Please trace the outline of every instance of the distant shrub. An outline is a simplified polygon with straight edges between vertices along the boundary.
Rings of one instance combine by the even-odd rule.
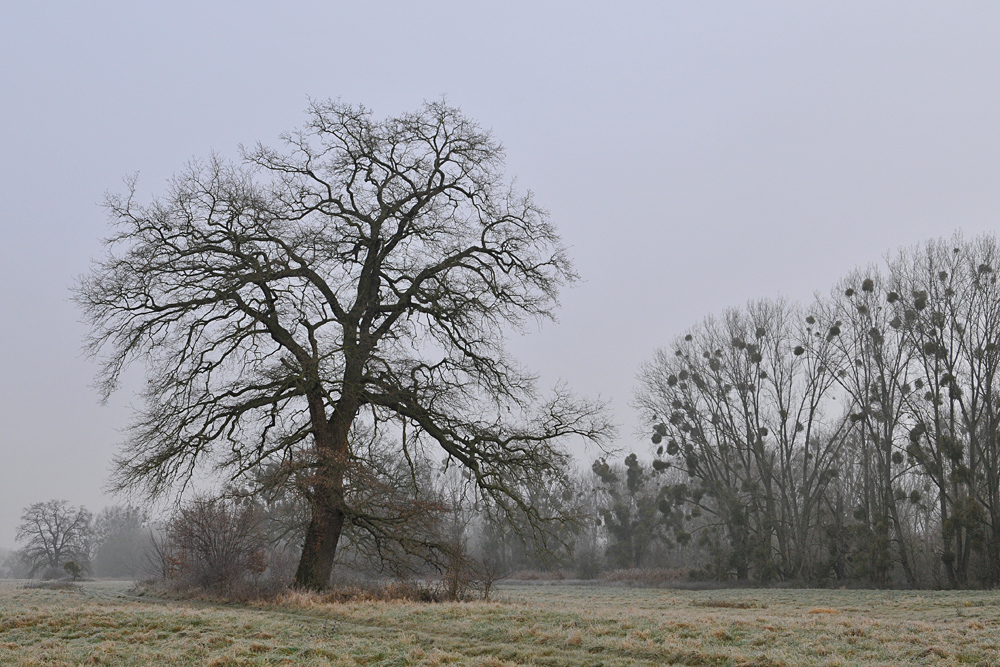
[[[151,535],[147,513],[143,509],[130,506],[105,507],[95,518],[93,524],[94,545],[92,563],[92,570],[95,575],[101,577],[127,577],[134,578],[141,575],[144,564],[144,555],[150,547]]]
[[[601,564],[596,551],[592,549],[587,549],[578,554],[575,560],[576,570],[575,574],[576,578],[584,580],[590,580],[597,579],[601,572]]]
[[[67,561],[63,566],[63,568],[68,575],[75,581],[81,578],[83,573],[81,566],[74,561]]]
[[[30,577],[30,564],[24,559],[19,551],[0,549],[0,579],[25,579]]]
[[[600,575],[600,580],[607,583],[621,583],[633,586],[657,587],[685,581],[685,571],[678,569],[646,568],[633,568],[608,571]]]

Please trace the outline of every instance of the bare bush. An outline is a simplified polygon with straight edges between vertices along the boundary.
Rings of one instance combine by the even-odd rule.
[[[510,575],[510,569],[504,561],[493,554],[486,553],[472,561],[473,571],[472,588],[482,594],[483,600],[488,601],[495,584]]]
[[[150,529],[148,546],[145,552],[145,558],[147,574],[154,580],[165,581],[176,580],[179,576],[179,560],[175,555],[168,538],[163,532]]]
[[[449,600],[460,600],[466,598],[470,588],[474,582],[474,560],[469,554],[464,544],[455,544],[446,550],[447,566],[441,579],[445,592]]]
[[[152,537],[148,560],[156,568],[158,577],[173,590],[196,590],[232,598],[264,597],[276,594],[285,588],[292,574],[289,558],[279,550],[270,549],[261,511],[253,503],[228,499],[196,498],[178,510],[169,522],[161,538]]]

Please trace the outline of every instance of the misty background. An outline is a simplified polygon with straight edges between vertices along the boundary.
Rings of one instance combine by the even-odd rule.
[[[611,400],[623,448],[647,452],[646,428],[630,406],[638,365],[702,317],[757,297],[784,295],[805,302],[856,266],[879,260],[887,250],[964,230],[968,236],[996,229],[1000,200],[1000,8],[993,4],[841,3],[834,5],[679,3],[504,3],[503,8],[478,8],[466,3],[214,3],[149,7],[117,2],[85,6],[9,4],[0,11],[0,545],[10,547],[22,507],[54,497],[97,509],[114,501],[101,490],[141,372],[104,407],[91,387],[97,367],[80,354],[85,330],[68,296],[75,279],[98,253],[107,228],[102,193],[122,190],[122,177],[138,171],[142,195],[157,194],[188,159],[212,152],[236,158],[239,144],[277,144],[279,134],[302,124],[308,97],[365,104],[381,117],[415,109],[423,100],[445,96],[507,145],[507,170],[549,210],[585,280],[563,294],[559,322],[510,341],[515,356],[540,374],[542,388],[564,379],[578,392]]]

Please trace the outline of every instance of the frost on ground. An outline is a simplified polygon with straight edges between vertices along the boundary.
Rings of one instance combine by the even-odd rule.
[[[130,594],[128,583],[88,582],[63,589],[27,588],[11,583],[0,584],[0,664],[7,665],[375,665],[799,665],[1000,664],[1000,594],[989,592],[765,590],[688,591],[589,587],[507,587],[498,602],[426,603],[376,601],[327,603],[312,595],[292,594],[274,603],[247,606],[151,599]]]

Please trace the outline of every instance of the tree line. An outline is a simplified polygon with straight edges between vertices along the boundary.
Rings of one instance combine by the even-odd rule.
[[[79,578],[86,575],[105,577],[137,578],[145,573],[153,525],[146,510],[132,506],[108,506],[95,515],[83,506],[74,506],[64,500],[54,499],[24,507],[15,535],[17,541],[22,545],[20,549],[0,554],[0,578]]]
[[[1000,293],[996,284],[997,238],[987,235],[968,241],[959,236],[900,251],[881,264],[850,273],[827,295],[805,306],[781,299],[757,301],[700,322],[641,367],[636,402],[651,425],[655,456],[649,472],[658,480],[643,497],[632,502],[635,512],[648,514],[646,531],[665,544],[694,544],[710,557],[703,566],[713,578],[735,578],[759,582],[857,580],[876,586],[941,587],[993,586],[1000,582],[1000,322]],[[629,492],[640,474],[636,459],[626,460]]]

